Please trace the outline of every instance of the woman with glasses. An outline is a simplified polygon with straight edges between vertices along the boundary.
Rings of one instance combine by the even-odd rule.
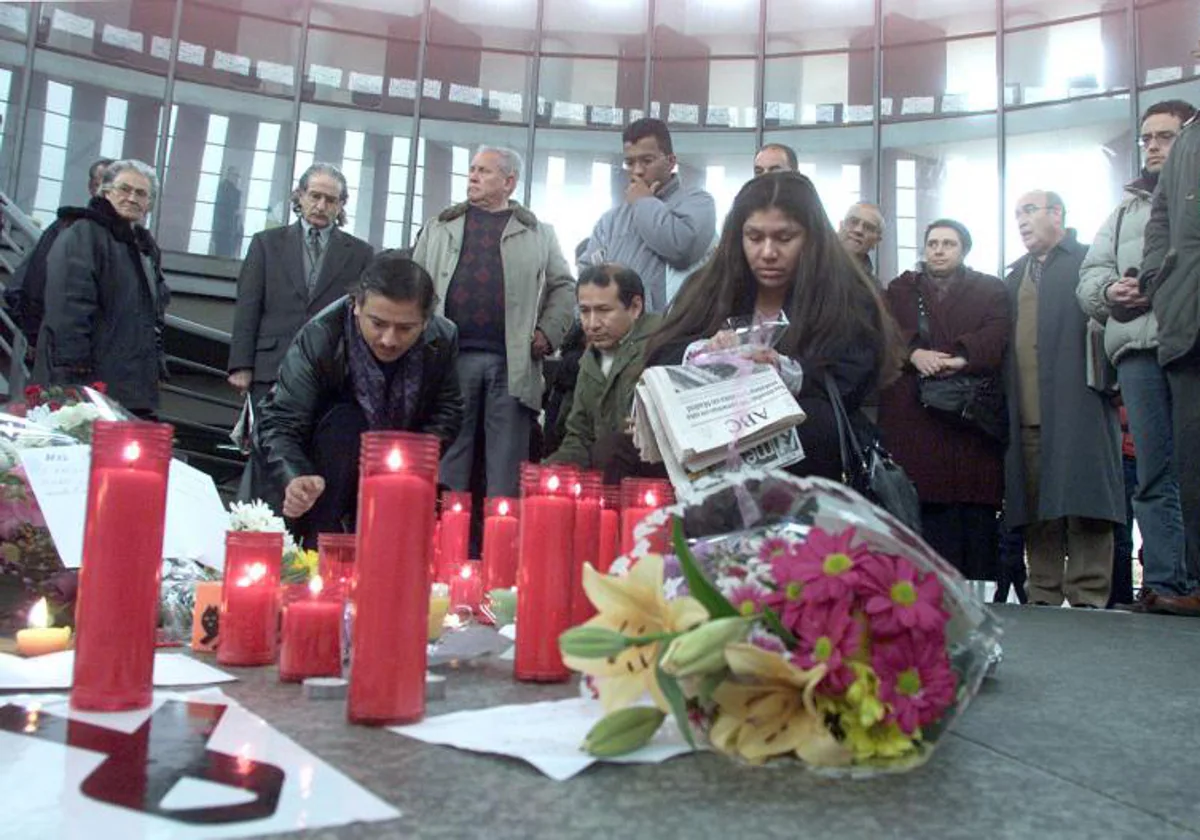
[[[1007,291],[1000,278],[974,271],[964,264],[973,242],[967,227],[952,219],[938,219],[925,228],[924,260],[916,270],[905,272],[890,283],[884,295],[908,348],[901,378],[880,394],[879,422],[885,446],[915,482],[921,503],[923,538],[970,580],[996,580],[998,551],[998,514],[1004,495],[1004,446],[982,431],[924,407],[920,391],[922,380],[982,375],[996,378],[996,394],[1002,393],[1002,364],[1011,326]],[[1008,416],[998,404],[995,417],[999,428],[1007,428]]]
[[[651,338],[647,350],[647,365],[680,364],[690,344],[704,338],[712,348],[725,345],[724,325],[730,317],[749,317],[761,322],[786,318],[788,324],[769,359],[786,367],[783,356],[799,364],[803,377],[795,397],[808,417],[798,430],[807,457],[793,468],[794,472],[840,479],[842,471],[836,421],[825,386],[825,376],[830,373],[848,412],[854,413],[872,387],[890,382],[898,366],[894,326],[872,283],[839,243],[811,180],[795,172],[775,172],[750,180],[739,192],[728,215],[715,253],[684,285],[657,334]]]
[[[100,380],[107,385],[109,395],[137,415],[150,415],[157,408],[163,360],[162,330],[169,293],[161,269],[161,256],[155,241],[143,223],[157,195],[157,180],[150,166],[136,160],[119,160],[108,166],[98,191],[85,208],[63,208],[59,220],[69,227],[60,234],[48,254],[44,318],[37,346],[33,379],[43,384],[85,384]]]

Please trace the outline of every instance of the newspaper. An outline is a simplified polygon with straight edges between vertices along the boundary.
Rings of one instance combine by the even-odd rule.
[[[773,366],[762,364],[745,371],[735,364],[710,363],[704,366],[690,365],[647,368],[636,388],[634,411],[634,443],[645,461],[662,462],[677,489],[721,476],[728,467],[732,450],[742,462],[759,467],[785,467],[805,457],[796,428],[806,417]]]

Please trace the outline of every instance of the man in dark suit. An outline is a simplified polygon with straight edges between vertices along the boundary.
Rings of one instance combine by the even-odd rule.
[[[345,220],[344,207],[349,195],[344,175],[332,164],[315,163],[305,171],[292,195],[292,206],[299,219],[293,225],[262,231],[253,237],[238,280],[236,307],[228,367],[230,384],[242,393],[249,391],[257,404],[277,379],[279,366],[294,336],[309,319],[346,293],[346,289],[358,279],[374,253],[369,244],[337,229]]]

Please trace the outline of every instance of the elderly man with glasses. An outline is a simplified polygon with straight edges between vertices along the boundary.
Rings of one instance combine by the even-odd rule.
[[[838,235],[845,249],[858,260],[869,276],[875,277],[875,270],[870,254],[881,240],[885,227],[883,216],[878,206],[868,202],[860,202],[851,206],[839,226]]]
[[[1073,607],[1105,608],[1108,601],[1112,577],[1113,523],[1125,522],[1118,416],[1110,397],[1087,387],[1085,352],[1088,320],[1074,296],[1086,249],[1065,226],[1066,209],[1062,198],[1054,192],[1036,189],[1019,197],[1014,215],[1027,253],[1013,264],[1007,278],[1013,327],[1006,371],[1010,432],[1005,468],[1005,517],[1008,528],[1023,528],[1029,562],[1028,595],[1032,603],[1059,607],[1065,598]]]
[[[631,123],[623,133],[623,163],[629,179],[621,203],[604,214],[597,223],[579,261],[581,266],[616,263],[634,270],[646,285],[646,309],[654,313],[664,310],[683,279],[705,256],[714,243],[716,231],[715,203],[712,196],[699,188],[685,186],[675,170],[677,162],[667,125],[660,120],[645,118]]]

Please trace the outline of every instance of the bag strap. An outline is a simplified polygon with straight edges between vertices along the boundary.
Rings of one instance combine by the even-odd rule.
[[[1120,233],[1124,217],[1128,208],[1129,207],[1123,203],[1118,214],[1113,237],[1113,247],[1114,263],[1117,267],[1118,272],[1120,271],[1119,258]]]
[[[918,311],[918,333],[920,338],[925,345],[927,349],[932,349],[932,344],[930,326],[930,322],[925,300],[918,285],[916,291],[916,295]]]
[[[831,374],[827,371],[824,376],[824,383],[832,406],[838,434],[839,446],[843,470],[843,483],[848,483],[853,469],[865,472],[865,464],[862,460],[861,449],[837,387]]]

